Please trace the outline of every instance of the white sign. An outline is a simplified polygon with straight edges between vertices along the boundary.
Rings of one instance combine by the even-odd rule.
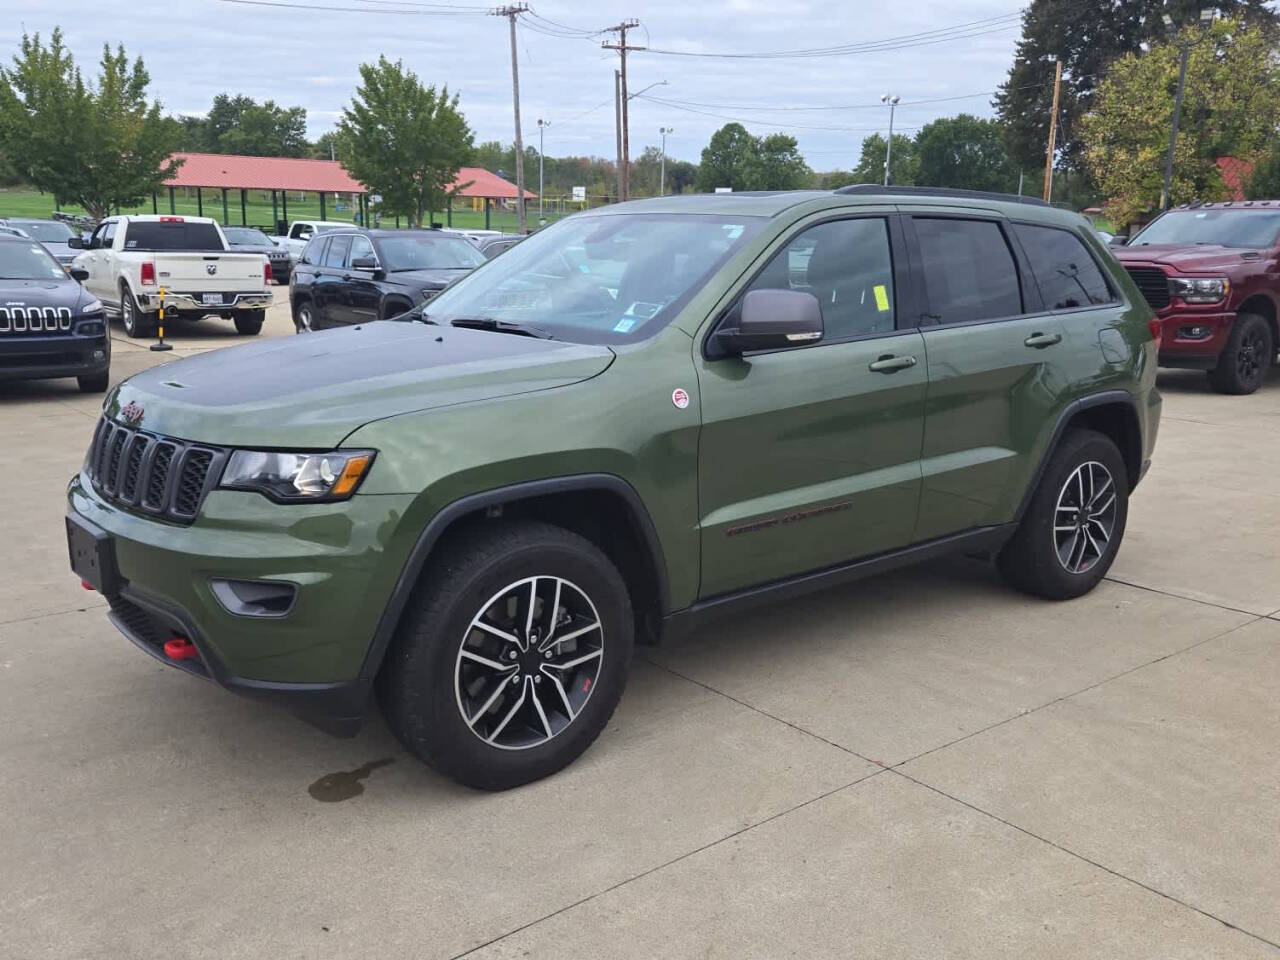
[[[576,186],[572,187],[573,197],[574,202],[584,202],[586,199],[586,191],[585,186]]]
[[[383,197],[379,194],[373,194],[368,198],[371,203],[376,204],[381,204]]]
[[[714,191],[717,194],[723,194],[732,193],[732,187],[716,187]]]

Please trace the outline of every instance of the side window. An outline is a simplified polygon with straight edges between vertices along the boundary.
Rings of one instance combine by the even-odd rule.
[[[310,238],[312,234],[312,230],[310,226],[302,223],[295,223],[290,233],[290,238],[295,239],[306,239]]]
[[[88,249],[99,249],[103,246],[102,239],[106,229],[106,224],[100,224],[91,235]]]
[[[1055,310],[1074,309],[1115,302],[1117,298],[1094,258],[1079,238],[1068,230],[1025,224],[1015,224],[1014,228],[1023,247],[1046,305]]]
[[[111,248],[113,243],[117,228],[117,221],[109,221],[102,226],[101,246],[104,248]]]
[[[355,235],[351,239],[348,263],[352,264],[358,259],[363,258],[376,259],[372,244],[367,237],[360,235]]]
[[[328,241],[328,238],[320,237],[316,237],[308,242],[302,257],[302,262],[312,265],[319,265],[323,263]]]
[[[795,236],[774,255],[747,290],[769,289],[800,290],[814,294],[820,302],[824,325],[824,341],[834,341],[875,333],[892,331],[895,327],[894,289],[888,225],[884,218],[862,218],[827,222],[810,227]]]
[[[1023,312],[1018,276],[1013,256],[999,224],[991,221],[917,217],[913,221],[920,248],[923,272],[931,310],[937,323],[946,324],[971,322],[1014,316]]]
[[[324,258],[324,266],[339,268],[344,266],[347,253],[351,243],[351,235],[339,235],[331,239]]]

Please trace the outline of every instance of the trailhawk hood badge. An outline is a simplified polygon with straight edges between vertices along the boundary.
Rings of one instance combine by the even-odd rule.
[[[136,426],[141,423],[144,416],[144,407],[133,401],[129,401],[120,411],[120,417],[123,422],[130,426]]]
[[[217,265],[213,263],[206,264],[206,270],[209,275],[215,275],[217,270]]]

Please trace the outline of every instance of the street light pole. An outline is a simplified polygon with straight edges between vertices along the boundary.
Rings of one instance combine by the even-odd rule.
[[[896,106],[900,100],[899,96],[886,93],[881,98],[882,103],[886,103],[890,108],[889,130],[886,148],[886,157],[883,183],[886,187],[890,185],[890,168],[892,145],[894,114]]]
[[[543,160],[544,154],[543,146],[544,142],[544,130],[551,125],[549,121],[545,121],[540,118],[536,121],[539,129],[539,220],[541,225],[544,221],[544,204],[543,200],[544,184],[544,164]]]
[[[666,127],[660,127],[661,142],[660,163],[660,197],[665,195],[665,140],[667,135],[674,132],[672,128]]]
[[[1191,40],[1184,36],[1179,43],[1180,53],[1179,72],[1175,96],[1171,126],[1169,147],[1166,157],[1160,203],[1161,211],[1168,209],[1170,198],[1173,166],[1185,85]],[[1201,8],[1199,15],[1199,23],[1202,28],[1206,28],[1212,23],[1215,13],[1215,8]],[[1171,33],[1175,30],[1172,18],[1166,13],[1162,18],[1166,27]]]

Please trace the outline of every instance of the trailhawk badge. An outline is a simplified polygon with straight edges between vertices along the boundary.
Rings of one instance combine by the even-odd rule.
[[[132,400],[120,410],[120,418],[126,424],[132,426],[136,426],[142,421],[144,414],[144,408]]]
[[[682,388],[676,388],[673,392],[671,396],[672,401],[675,407],[679,409],[684,409],[688,407],[690,402],[690,398],[686,390]]]

